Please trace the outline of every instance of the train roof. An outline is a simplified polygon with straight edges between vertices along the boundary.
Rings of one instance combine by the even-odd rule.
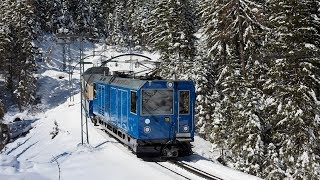
[[[83,78],[87,83],[91,84],[95,82],[99,82],[107,84],[118,85],[116,86],[121,86],[133,89],[138,89],[142,87],[147,81],[138,79],[131,78],[119,77],[122,74],[109,75],[109,68],[107,67],[94,67],[87,69],[83,74]]]
[[[126,87],[132,89],[139,89],[148,81],[144,80],[128,78],[123,78],[115,76],[100,74],[91,74],[93,75],[88,74],[84,74],[83,77],[86,82],[90,84],[97,82],[119,86]]]
[[[107,74],[105,75],[109,74],[109,68],[107,67],[93,67],[89,68],[82,74],[85,75],[100,74]]]
[[[122,74],[108,75],[109,69],[110,68],[104,67],[94,67],[89,69],[83,73],[83,77],[86,82],[90,84],[94,84],[92,83],[97,82],[108,84],[125,87],[127,88],[139,90],[144,84],[152,80],[153,81],[177,81],[175,80],[163,80],[158,78],[140,77],[133,77],[127,74]]]

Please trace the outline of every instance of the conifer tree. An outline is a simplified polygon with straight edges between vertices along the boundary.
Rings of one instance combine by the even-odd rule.
[[[0,70],[0,74],[2,74],[4,78],[5,77],[7,82],[11,80],[9,79],[13,79],[9,77],[10,67],[12,66],[9,66],[10,58],[9,51],[10,53],[10,40],[7,34],[8,32],[8,28],[5,24],[1,24],[0,27]]]
[[[196,123],[196,128],[199,135],[204,138],[208,140],[208,139],[212,138],[210,133],[213,127],[213,120],[212,122],[213,117],[211,116],[215,113],[213,111],[215,106],[217,105],[215,99],[216,96],[212,90],[213,86],[212,82],[214,78],[210,72],[210,70],[214,67],[210,63],[209,59],[201,59],[199,56],[194,63],[194,65],[192,78],[195,82],[196,88],[196,95],[197,93],[196,102],[196,116],[195,118],[197,122]],[[222,138],[219,139],[222,140]]]
[[[121,47],[125,47],[127,46],[126,41],[127,38],[126,33],[127,26],[126,9],[125,10],[126,5],[126,1],[122,0],[116,0],[112,5],[110,8],[110,11],[108,19],[109,21],[108,35],[108,39],[107,40],[109,44],[117,45]]]
[[[106,35],[106,26],[104,23],[104,18],[105,12],[106,10],[104,9],[107,3],[103,0],[91,0],[93,1],[89,1],[90,17],[90,28],[91,28],[90,32],[93,37],[98,38],[105,37]]]
[[[138,48],[138,50],[142,50],[142,48],[144,49],[147,44],[146,40],[147,40],[146,34],[147,32],[147,20],[151,15],[151,5],[155,2],[148,0],[150,1],[144,0],[129,0],[127,3],[127,8],[126,6],[128,21],[128,31],[129,37],[128,41],[129,45],[133,48]]]
[[[194,17],[192,10],[191,12],[192,7],[189,0],[184,0],[175,1],[171,0],[162,0],[157,3],[152,11],[152,16],[148,24],[150,30],[149,34],[151,47],[152,45],[155,50],[160,52],[161,56],[162,63],[161,74],[164,77],[171,78],[174,76],[178,77],[179,76],[185,74],[190,64],[192,64],[195,53],[195,46],[194,48],[195,39],[194,32],[195,34]]]
[[[6,45],[5,52],[5,65],[7,70],[7,86],[10,91],[15,95],[19,109],[21,110],[32,102],[34,98],[33,96],[35,91],[35,80],[33,74],[35,69],[35,65],[33,56],[34,46],[32,41],[35,37],[36,33],[36,26],[33,8],[35,7],[27,1],[11,2],[13,1],[4,1],[5,5],[3,11],[4,9],[3,19],[5,24],[4,28],[5,44]]]
[[[215,76],[213,94],[218,95],[214,110],[211,140],[218,144],[222,148],[226,148],[230,150],[229,161],[236,164],[236,168],[243,170],[250,173],[257,174],[261,171],[263,159],[264,144],[262,140],[264,129],[266,124],[259,113],[259,108],[262,102],[263,93],[259,89],[259,80],[262,75],[257,72],[261,70],[258,53],[263,43],[262,34],[264,28],[258,20],[261,15],[262,7],[257,1],[225,0],[206,0],[201,5],[201,17],[203,25],[204,34],[207,44],[208,55],[212,60],[216,67],[210,71]]]
[[[318,158],[319,146],[319,138],[320,126],[318,118],[320,113],[319,104],[319,74],[320,70],[319,61],[319,28],[318,20],[319,10],[318,2],[314,0],[299,1],[295,0],[270,0],[268,6],[270,10],[269,25],[272,29],[269,35],[267,46],[268,56],[271,57],[268,63],[269,70],[267,74],[269,80],[265,84],[265,91],[270,92],[269,94],[273,100],[269,107],[271,112],[270,121],[272,126],[271,133],[272,146],[269,155],[268,169],[274,169],[268,174],[268,178],[286,178],[301,179],[305,178],[310,179],[316,179],[320,178],[319,169],[320,162]],[[273,162],[277,162],[275,166]]]
[[[65,4],[65,0],[37,0],[33,1],[33,3],[34,8],[35,7],[36,11],[35,12],[34,11],[37,24],[43,32],[53,33],[57,33],[60,28],[65,26],[70,20],[70,18],[66,12],[67,12],[66,6],[63,4]]]

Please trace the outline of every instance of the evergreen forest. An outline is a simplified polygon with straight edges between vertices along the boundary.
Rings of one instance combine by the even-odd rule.
[[[191,79],[195,82],[197,91],[196,120],[197,133],[221,150],[220,162],[238,170],[267,179],[320,179],[320,0],[314,0],[18,0],[1,0],[0,5],[0,78],[6,93],[0,93],[0,120],[4,115],[6,109],[3,97],[12,97],[20,111],[30,108],[37,102],[36,92],[37,72],[36,58],[39,54],[39,49],[36,45],[39,38],[47,34],[55,36],[62,31],[72,35],[86,34],[91,37],[86,40],[94,42],[98,40],[122,50],[157,52],[160,56],[161,68],[159,75],[165,78]]]

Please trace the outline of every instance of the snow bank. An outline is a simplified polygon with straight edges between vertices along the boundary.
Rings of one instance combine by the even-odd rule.
[[[40,173],[28,172],[28,171],[32,170],[33,167],[34,169],[34,164],[30,162],[26,161],[22,162],[18,161],[16,157],[14,156],[0,154],[0,179],[13,180],[27,180],[31,179],[40,180],[45,180],[49,178],[47,178],[39,174]]]

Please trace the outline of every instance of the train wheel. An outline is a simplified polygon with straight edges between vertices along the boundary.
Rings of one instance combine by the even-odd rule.
[[[182,143],[184,144],[180,144],[179,153],[179,157],[188,156],[193,154],[192,147],[190,143]]]
[[[136,153],[135,153],[137,157],[137,158],[141,158],[145,156],[142,155],[144,154],[140,152]]]

